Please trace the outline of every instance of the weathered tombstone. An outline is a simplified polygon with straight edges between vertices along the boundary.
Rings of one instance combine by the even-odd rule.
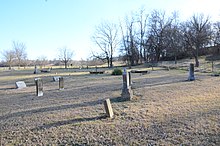
[[[131,78],[131,72],[128,72],[129,78],[129,85],[130,87],[132,83]]]
[[[128,74],[126,70],[125,68],[124,71],[122,75],[123,77],[123,84],[122,95],[121,93],[122,97],[123,98],[127,100],[131,100],[133,97],[133,93],[131,87],[131,82],[128,80],[131,78]]]
[[[60,90],[64,89],[64,79],[65,78],[61,77],[59,79],[59,88]]]
[[[194,73],[194,64],[192,62],[190,65],[189,71],[189,75],[188,80],[190,81],[194,81],[195,80]]]
[[[53,79],[53,81],[58,82],[60,78],[60,76],[54,76]]]
[[[17,89],[21,89],[26,87],[26,85],[24,81],[17,81],[15,84]]]
[[[36,95],[39,96],[43,96],[43,82],[41,78],[37,78],[35,79],[36,89]]]
[[[114,114],[113,115],[113,111],[110,100],[108,99],[107,98],[104,102],[104,106],[106,113],[107,117],[112,118],[113,118]]]
[[[37,74],[38,70],[37,72],[37,66],[35,64],[34,74]]]

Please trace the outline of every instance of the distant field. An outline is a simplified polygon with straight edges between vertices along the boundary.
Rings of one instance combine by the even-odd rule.
[[[149,73],[143,75],[139,73],[132,74],[132,87],[135,99],[132,101],[120,101],[122,85],[122,76],[111,76],[111,69],[103,68],[107,73],[100,75],[90,75],[88,69],[72,69],[66,70],[58,69],[54,69],[49,73],[34,74],[32,69],[8,71],[4,70],[0,71],[0,145],[220,145],[220,89],[219,91],[220,77],[211,77],[210,63],[203,61],[195,73],[196,81],[187,82],[188,73],[187,68],[189,62],[181,62],[177,68],[168,70],[163,67],[158,67],[154,69],[140,66],[131,69],[149,70]],[[42,77],[44,85],[44,97],[37,97],[35,93],[34,77]],[[107,98],[111,99],[114,112],[115,115],[113,119],[106,119],[103,102]],[[52,82],[52,76],[64,76],[65,90],[58,90],[58,82]],[[24,80],[28,87],[24,89],[15,89],[14,83],[18,80]],[[170,63],[162,63],[162,66],[174,66]],[[218,72],[218,63],[216,63],[216,69]]]

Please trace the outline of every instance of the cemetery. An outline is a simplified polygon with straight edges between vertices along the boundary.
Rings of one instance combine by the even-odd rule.
[[[220,92],[219,88],[220,78],[212,75],[209,69],[205,72],[201,71],[188,62],[182,67],[167,70],[162,67],[146,68],[145,66],[128,68],[120,67],[123,71],[122,75],[111,75],[112,69],[105,68],[104,74],[89,74],[95,70],[83,69],[79,70],[69,69],[58,70],[54,69],[46,73],[40,72],[33,75],[33,68],[24,70],[15,70],[10,72],[1,70],[0,79],[0,145],[64,145],[146,145],[146,143],[153,145],[220,145]]]

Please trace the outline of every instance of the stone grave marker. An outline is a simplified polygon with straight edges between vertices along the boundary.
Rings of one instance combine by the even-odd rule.
[[[24,81],[17,81],[15,84],[17,89],[21,89],[26,87],[26,85]]]
[[[35,64],[34,74],[37,74],[38,73],[37,68],[37,66]]]
[[[113,110],[111,104],[110,99],[106,99],[104,102],[104,106],[106,113],[107,117],[112,118],[113,118],[114,115]]]
[[[122,95],[121,93],[122,97],[123,98],[127,100],[131,100],[133,97],[133,92],[131,88],[131,80],[130,82],[131,78],[131,74],[130,76],[127,72],[125,68],[124,71],[122,75],[123,77],[123,82]]]
[[[43,82],[41,78],[37,78],[35,79],[36,89],[36,95],[39,96],[43,96]]]
[[[53,81],[58,82],[60,78],[60,76],[54,76],[53,79]]]
[[[188,80],[190,81],[194,81],[195,80],[194,73],[194,64],[192,62],[190,65],[189,71],[189,75]]]
[[[59,88],[60,90],[64,89],[64,79],[65,78],[61,77],[59,79]]]

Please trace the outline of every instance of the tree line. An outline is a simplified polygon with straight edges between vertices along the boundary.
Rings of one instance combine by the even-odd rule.
[[[92,37],[92,41],[100,48],[100,52],[93,52],[93,57],[108,61],[107,62],[109,67],[113,66],[112,59],[116,49],[120,50],[120,54],[124,59],[129,67],[140,63],[153,62],[157,63],[159,61],[166,59],[170,59],[175,60],[176,64],[178,59],[186,57],[193,57],[195,60],[195,66],[199,67],[199,62],[198,58],[199,56],[207,53],[207,48],[214,48],[210,52],[217,51],[219,54],[220,36],[220,22],[211,22],[211,18],[202,14],[195,14],[185,21],[180,21],[179,14],[177,11],[168,16],[165,11],[154,10],[150,14],[146,14],[144,9],[140,9],[137,13],[125,17],[124,21],[121,21],[117,24],[106,21],[97,26],[94,33]]]
[[[198,57],[201,55],[207,55],[207,53],[220,54],[220,22],[211,22],[211,18],[202,14],[194,14],[189,19],[184,21],[180,20],[178,11],[174,11],[171,15],[167,15],[165,11],[154,10],[148,14],[146,12],[143,8],[138,11],[127,16],[116,24],[108,21],[104,21],[96,27],[94,32],[91,38],[95,45],[99,48],[99,52],[92,51],[91,55],[93,58],[90,62],[97,62],[96,59],[107,62],[108,67],[113,67],[113,58],[116,51],[120,51],[119,55],[127,64],[129,66],[137,65],[141,63],[156,63],[163,60],[174,60],[177,64],[177,60],[188,57],[193,57],[195,60],[195,66],[199,67],[199,62]],[[12,49],[8,49],[1,52],[5,63],[10,69],[14,65],[19,67],[28,65],[26,47],[24,43],[16,41],[12,41]],[[58,49],[59,54],[58,56],[58,60],[54,61],[56,64],[63,63],[66,69],[72,60],[73,52],[66,47],[62,48]],[[33,64],[42,66],[49,62],[48,61],[45,56],[41,56]]]

